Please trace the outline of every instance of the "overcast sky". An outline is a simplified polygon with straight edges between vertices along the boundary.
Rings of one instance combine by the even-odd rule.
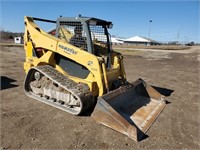
[[[7,31],[18,32],[23,32],[24,28],[24,24],[23,22],[24,16],[31,16],[48,19],[54,20],[61,15],[67,17],[76,17],[79,13],[83,16],[94,17],[110,21],[112,21],[114,25],[112,30],[109,30],[111,34],[117,36],[127,38],[138,35],[138,36],[142,36],[149,37],[149,29],[150,31],[150,38],[160,41],[173,41],[178,39],[180,41],[191,41],[200,42],[200,32],[199,28],[200,24],[199,18],[200,18],[200,0],[180,0],[174,1],[170,0],[166,1],[153,1],[147,0],[139,1],[131,0],[127,1],[113,0],[108,1],[98,0],[94,1],[90,0],[78,0],[64,0],[60,1],[52,0],[45,0],[41,1],[37,0],[33,1],[17,0],[0,0],[0,14],[1,12],[0,23],[1,28]],[[40,25],[45,30],[52,28],[52,25]]]

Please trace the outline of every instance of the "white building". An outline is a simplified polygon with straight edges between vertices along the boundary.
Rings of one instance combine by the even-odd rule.
[[[115,37],[111,37],[111,41],[113,45],[123,44],[124,42],[120,39]]]
[[[14,43],[19,44],[23,44],[23,38],[21,37],[14,37]]]
[[[152,41],[148,39],[138,36],[135,36],[124,40],[124,44],[125,43],[133,45],[150,45]]]

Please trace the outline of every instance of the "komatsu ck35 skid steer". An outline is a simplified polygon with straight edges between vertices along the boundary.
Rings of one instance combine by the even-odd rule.
[[[111,38],[107,28],[112,28],[112,23],[101,19],[78,16],[79,17],[59,17],[56,21],[37,18],[25,16],[25,22],[24,47],[26,54],[26,59],[24,63],[24,69],[27,74],[24,83],[24,89],[26,94],[30,97],[39,101],[60,109],[74,115],[78,115],[83,114],[91,110],[91,117],[100,123],[126,135],[135,141],[139,141],[164,108],[166,104],[164,97],[151,86],[141,79],[139,79],[130,84],[126,79],[125,70],[123,63],[123,55],[112,50],[111,43]],[[55,28],[48,32],[46,32],[36,25],[35,21],[40,21],[55,24]]]

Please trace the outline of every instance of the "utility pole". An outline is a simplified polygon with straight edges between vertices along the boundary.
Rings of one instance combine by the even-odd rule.
[[[177,45],[179,42],[179,37],[180,27],[177,34]]]
[[[187,43],[187,36],[185,36],[185,46]]]
[[[149,40],[150,38],[151,25],[152,20],[150,20],[149,23]]]

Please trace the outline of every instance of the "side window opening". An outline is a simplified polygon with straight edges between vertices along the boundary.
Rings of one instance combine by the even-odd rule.
[[[87,41],[86,43],[87,39],[86,34],[82,27],[81,22],[66,22],[62,21],[61,23],[60,21],[60,27],[58,33],[59,31],[58,37],[66,42],[67,42],[73,45],[82,49],[87,50]]]

